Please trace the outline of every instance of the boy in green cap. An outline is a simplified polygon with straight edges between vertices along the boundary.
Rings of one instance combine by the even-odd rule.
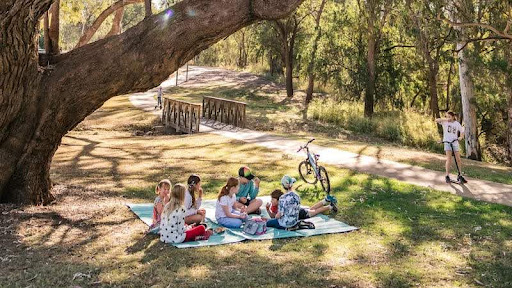
[[[254,176],[251,171],[249,167],[245,166],[240,168],[238,172],[239,176],[239,189],[236,198],[238,202],[246,206],[246,214],[261,214],[261,207],[263,203],[261,199],[256,198],[259,192],[259,186],[260,182],[259,178]]]

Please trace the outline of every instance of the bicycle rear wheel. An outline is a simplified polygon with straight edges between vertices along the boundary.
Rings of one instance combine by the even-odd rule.
[[[323,189],[327,194],[330,194],[330,188],[331,190],[330,183],[330,182],[328,174],[326,170],[323,166],[319,166],[320,182]]]
[[[316,184],[318,180],[313,169],[308,161],[302,161],[299,165],[298,170],[302,180],[309,184]]]

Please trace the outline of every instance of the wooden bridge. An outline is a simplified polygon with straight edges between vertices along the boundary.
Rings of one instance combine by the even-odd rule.
[[[172,99],[165,95],[163,98],[162,121],[164,125],[174,128],[177,132],[181,132],[190,134],[199,132],[199,128],[201,115],[201,105],[178,100]]]
[[[217,121],[237,127],[245,128],[246,118],[246,103],[242,102],[212,97],[203,97],[203,105],[191,103],[184,101],[173,99],[165,95],[163,98],[162,121],[164,126],[174,128],[178,132],[190,134],[199,132],[201,116],[201,110],[204,119]]]
[[[246,120],[246,103],[242,102],[224,99],[220,98],[204,96],[203,99],[203,104],[202,108],[203,114],[203,118],[210,120],[218,121],[223,123],[237,127],[245,128]]]

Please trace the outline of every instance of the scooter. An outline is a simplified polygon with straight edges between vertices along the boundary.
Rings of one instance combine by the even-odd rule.
[[[456,141],[459,141],[456,139],[450,142],[448,141],[442,141],[442,143],[446,143],[450,145],[452,153],[456,167],[458,172],[458,176],[456,181],[450,179],[450,182],[453,183],[458,184],[462,184],[467,183],[467,180],[462,176],[454,151],[453,143]]]

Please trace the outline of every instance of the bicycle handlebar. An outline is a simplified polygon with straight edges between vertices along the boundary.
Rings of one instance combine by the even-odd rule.
[[[300,146],[300,148],[296,151],[299,152],[303,149],[306,148],[307,148],[308,144],[309,144],[315,140],[315,138],[310,139],[308,142],[307,142],[305,146]]]

